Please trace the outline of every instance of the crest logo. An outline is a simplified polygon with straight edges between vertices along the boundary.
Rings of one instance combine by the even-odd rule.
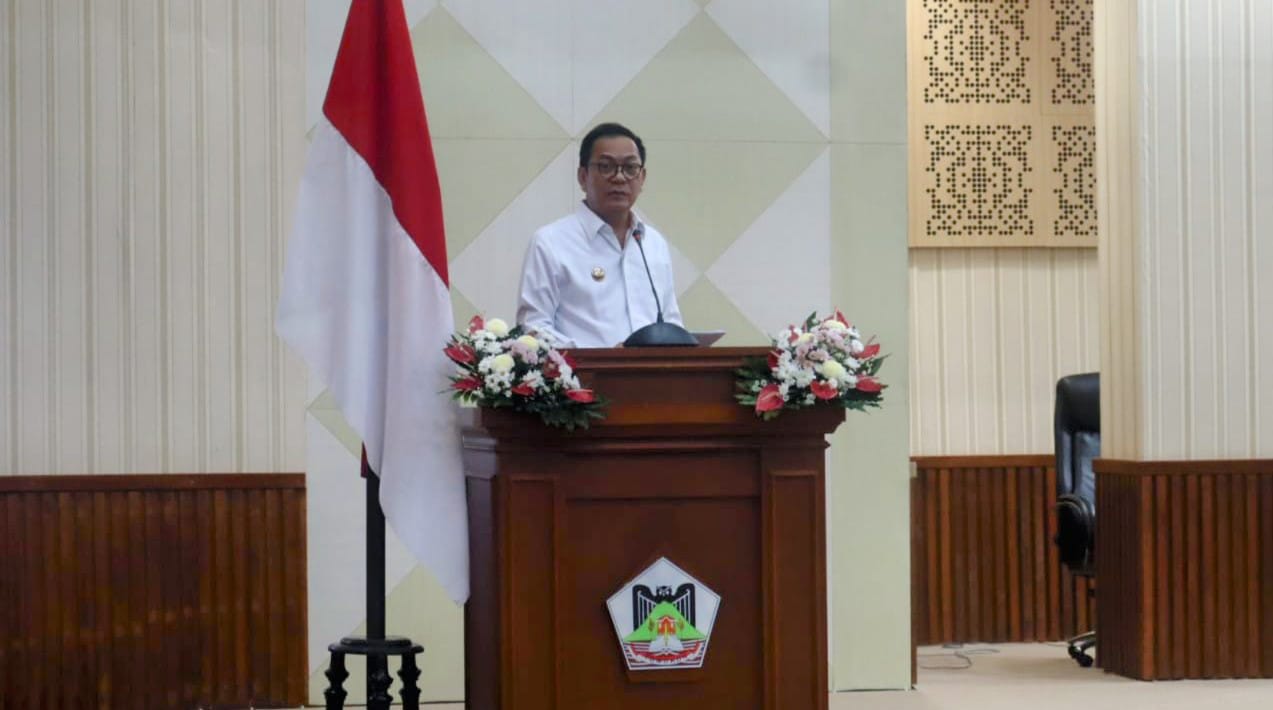
[[[720,603],[720,596],[665,558],[660,558],[608,599],[607,606],[629,670],[700,668],[703,662]]]

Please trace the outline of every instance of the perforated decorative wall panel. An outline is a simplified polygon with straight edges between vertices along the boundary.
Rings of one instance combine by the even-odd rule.
[[[1031,59],[1023,49],[1031,38],[1027,29],[1026,14],[1030,0],[1004,0],[1000,2],[951,2],[947,0],[923,0],[926,30],[923,36],[923,56],[926,79],[923,89],[924,102],[930,104],[1031,103],[1031,86],[1027,79],[1027,66]]]
[[[943,125],[924,126],[929,184],[925,189],[929,214],[925,229],[927,236],[941,235],[987,237],[1033,234],[1035,229],[1029,208],[1033,189],[1028,183],[1033,169],[1030,158],[1031,125]]]
[[[908,7],[910,166],[910,245],[946,247],[1096,246],[1094,95],[1092,72],[1092,0],[910,0]]]
[[[1053,234],[1077,238],[1096,238],[1096,187],[1094,159],[1096,144],[1095,126],[1081,125],[1066,126],[1054,125],[1050,131],[1054,150],[1053,177],[1059,183],[1052,189],[1056,213],[1052,221]]]
[[[1055,105],[1076,106],[1090,106],[1094,104],[1094,96],[1092,27],[1093,19],[1092,0],[1049,0],[1049,26],[1051,31],[1046,44],[1051,72],[1048,77],[1051,103]]]

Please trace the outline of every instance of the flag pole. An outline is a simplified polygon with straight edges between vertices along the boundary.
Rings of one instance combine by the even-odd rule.
[[[367,639],[376,641],[384,639],[386,622],[385,601],[386,592],[385,585],[386,572],[385,519],[379,498],[380,483],[379,476],[367,465],[364,451],[363,462],[363,472],[366,482],[366,608]],[[371,681],[375,670],[387,671],[387,659],[384,655],[368,656],[368,698],[372,696]]]
[[[347,695],[342,683],[348,676],[345,661],[347,654],[360,655],[366,657],[366,707],[370,710],[389,710],[392,698],[389,692],[392,682],[388,667],[388,655],[401,656],[402,664],[398,674],[402,681],[400,693],[404,710],[418,710],[420,693],[417,682],[420,672],[415,658],[424,648],[405,637],[386,635],[385,582],[386,576],[385,517],[379,499],[380,481],[378,476],[369,466],[364,448],[361,466],[366,491],[365,512],[366,523],[365,544],[366,635],[345,637],[328,647],[331,654],[331,661],[325,674],[330,684],[324,692],[327,710],[340,710]]]

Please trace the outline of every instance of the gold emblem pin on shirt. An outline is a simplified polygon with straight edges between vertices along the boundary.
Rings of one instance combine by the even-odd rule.
[[[605,270],[601,267],[598,266],[593,268],[591,272],[591,276],[593,280],[598,282],[602,281],[605,277]]]

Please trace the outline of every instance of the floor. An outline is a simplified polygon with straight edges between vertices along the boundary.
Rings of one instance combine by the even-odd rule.
[[[1069,658],[1063,644],[1005,644],[997,645],[971,645],[957,648],[920,647],[918,685],[915,691],[833,693],[830,710],[944,710],[953,709],[1002,710],[1026,708],[1030,710],[1164,710],[1208,708],[1243,709],[1273,709],[1273,680],[1234,680],[1141,682],[1106,673],[1097,668],[1082,669]]]
[[[1063,644],[1003,644],[919,648],[918,688],[912,691],[873,691],[833,693],[830,700],[830,710],[1102,710],[1196,710],[1201,707],[1210,710],[1273,710],[1273,680],[1235,680],[1143,682],[1126,679],[1095,669],[1082,669],[1069,659]],[[461,704],[428,704],[427,710],[463,710]]]

